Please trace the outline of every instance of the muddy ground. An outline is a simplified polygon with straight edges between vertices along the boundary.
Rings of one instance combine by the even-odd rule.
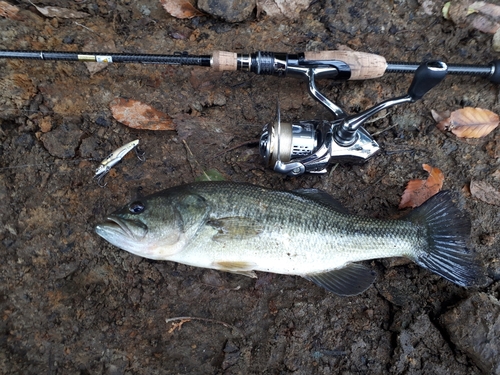
[[[330,115],[308,96],[305,83],[289,78],[268,77],[239,72],[215,73],[203,68],[143,64],[111,65],[92,76],[83,63],[0,60],[0,237],[1,241],[0,290],[0,372],[12,374],[368,374],[393,373],[464,374],[499,373],[500,298],[500,216],[498,207],[473,198],[466,189],[471,180],[484,180],[499,187],[499,130],[478,141],[463,141],[436,129],[429,110],[454,110],[468,105],[500,112],[498,86],[479,78],[450,76],[420,102],[391,109],[366,126],[383,148],[382,153],[364,165],[339,165],[327,174],[288,178],[262,167],[256,143],[230,148],[258,138],[263,125],[273,118],[278,98],[284,120],[326,118]],[[340,298],[301,278],[261,273],[258,279],[140,258],[107,244],[92,229],[107,214],[136,196],[194,180],[205,171],[216,168],[228,180],[254,183],[280,189],[316,187],[331,193],[354,213],[381,218],[399,217],[398,202],[409,179],[426,177],[421,164],[427,163],[443,170],[445,177],[444,188],[454,192],[458,206],[470,216],[472,225],[470,244],[484,265],[485,282],[477,288],[463,289],[410,263],[396,259],[368,262],[378,273],[378,281],[361,296]],[[491,35],[456,26],[436,13],[428,16],[416,1],[316,1],[295,21],[253,17],[244,23],[230,24],[207,16],[181,21],[168,15],[155,0],[87,2],[38,1],[37,5],[58,5],[90,13],[86,19],[46,19],[26,2],[19,2],[21,20],[0,19],[0,49],[80,50],[93,41],[96,51],[114,47],[119,52],[210,54],[214,50],[253,52],[259,50],[296,52],[344,47],[384,55],[389,61],[437,59],[455,63],[484,64],[499,57],[491,48]],[[385,99],[405,93],[412,76],[387,75],[377,80],[345,83],[321,82],[321,90],[352,114]],[[108,104],[116,97],[137,99],[173,116],[184,116],[176,131],[155,132],[131,129],[113,119]],[[131,153],[108,175],[104,189],[91,178],[99,162],[114,149],[137,138],[148,159],[143,163]]]

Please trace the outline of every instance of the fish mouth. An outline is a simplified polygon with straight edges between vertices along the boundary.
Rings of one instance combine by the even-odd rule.
[[[144,238],[148,232],[147,226],[141,222],[137,221],[133,221],[125,220],[115,216],[108,216],[105,222],[98,224],[95,229],[96,233],[107,240],[111,237],[123,237],[131,239],[139,240]]]

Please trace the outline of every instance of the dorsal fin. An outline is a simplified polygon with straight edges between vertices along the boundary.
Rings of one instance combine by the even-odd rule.
[[[349,214],[348,210],[337,200],[327,193],[321,190],[312,188],[303,188],[297,189],[292,191],[293,193],[304,196],[315,201],[320,202],[333,208],[339,212]]]

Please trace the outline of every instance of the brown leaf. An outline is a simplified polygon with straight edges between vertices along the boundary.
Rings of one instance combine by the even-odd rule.
[[[500,206],[500,191],[490,184],[484,181],[476,181],[472,180],[470,184],[470,189],[472,196],[482,201],[492,205]]]
[[[413,208],[419,206],[431,197],[441,190],[444,180],[444,176],[441,170],[426,164],[422,164],[423,169],[429,172],[429,177],[425,180],[417,180],[417,179],[409,181],[401,199],[399,206],[399,209],[410,207]]]
[[[19,20],[20,18],[18,15],[19,9],[18,7],[11,5],[8,3],[4,1],[0,1],[0,17],[8,18],[14,20]]]
[[[438,123],[442,121],[450,116],[450,111],[447,110],[442,112],[438,112],[433,109],[431,109],[431,114],[434,120]]]
[[[193,6],[193,1],[187,0],[160,0],[160,2],[163,7],[168,13],[174,17],[182,19],[206,15],[202,12]]]
[[[482,1],[478,1],[473,3],[469,6],[468,11],[469,13],[476,12],[489,15],[490,17],[500,19],[500,6]]]
[[[116,53],[116,48],[115,44],[113,40],[104,41],[100,40],[92,39],[88,42],[87,42],[83,48],[83,52],[92,52],[98,50],[106,52],[100,54],[105,56],[107,51],[111,53],[109,54]],[[106,68],[109,64],[105,62],[84,62],[91,76],[101,71]]]
[[[449,118],[441,121],[437,124],[438,128],[443,131],[447,130],[462,138],[478,138],[486,136],[498,126],[499,122],[499,116],[496,114],[488,110],[479,108],[466,107],[451,113]]]
[[[77,18],[84,18],[89,16],[89,14],[84,12],[76,11],[71,9],[58,7],[48,6],[44,7],[40,7],[34,4],[30,1],[31,4],[43,15],[50,18],[64,18],[68,19]]]
[[[477,15],[470,23],[471,26],[476,29],[484,33],[494,34],[500,29],[500,25],[497,21],[491,20],[487,17],[482,15]]]
[[[478,1],[471,4],[468,8],[468,14],[478,14],[472,20],[470,25],[481,32],[495,34],[500,28],[500,23],[498,22],[500,19],[500,6],[489,3],[482,1]]]
[[[470,26],[482,32],[494,34],[498,30],[500,29],[500,6],[482,1],[478,1],[471,4],[471,2],[467,0],[452,0],[454,1],[447,2],[443,8],[443,16],[448,19],[450,19],[456,24],[461,27]]]
[[[121,98],[115,98],[110,104],[110,108],[115,119],[123,124],[135,129],[150,130],[175,130],[175,125],[170,116],[157,110],[150,106],[139,101]]]

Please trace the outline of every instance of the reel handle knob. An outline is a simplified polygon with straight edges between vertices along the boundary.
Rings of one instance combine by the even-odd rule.
[[[413,80],[409,88],[408,93],[412,100],[412,102],[419,100],[429,91],[441,82],[445,77],[447,73],[447,65],[441,61],[430,61],[432,62],[422,63],[415,72]]]

